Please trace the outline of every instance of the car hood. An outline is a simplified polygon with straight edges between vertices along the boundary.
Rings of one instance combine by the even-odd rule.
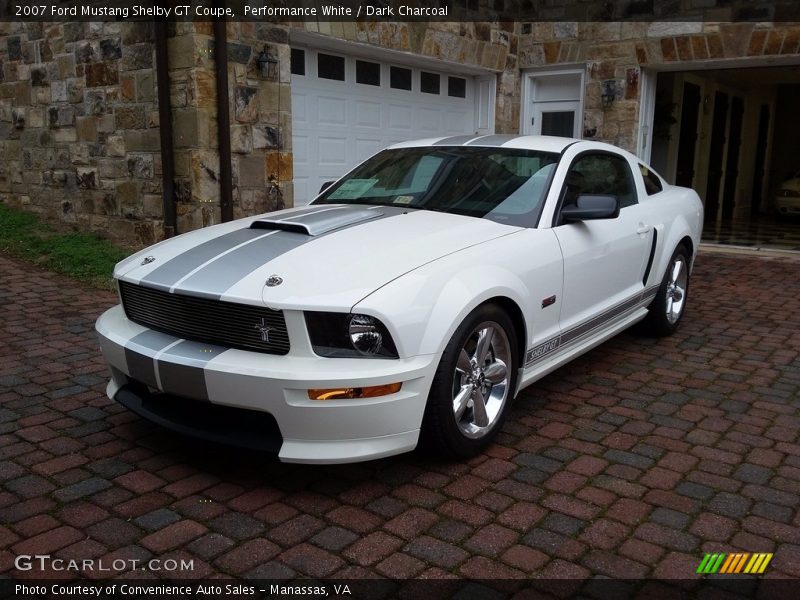
[[[779,189],[784,189],[794,191],[800,191],[800,178],[792,178],[794,179],[789,179],[785,181],[780,184]]]
[[[363,298],[394,279],[425,264],[468,247],[517,232],[518,228],[483,219],[443,213],[390,207],[337,206],[312,206],[281,211],[198,230],[160,243],[134,255],[117,265],[115,276],[122,280],[171,292],[250,304],[265,304],[270,307],[309,310],[347,310]]]

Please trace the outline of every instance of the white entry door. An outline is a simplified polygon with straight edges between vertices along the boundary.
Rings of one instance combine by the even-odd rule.
[[[526,101],[523,113],[523,133],[535,135],[548,135],[579,138],[582,133],[583,70],[531,73],[526,76]]]
[[[308,48],[292,48],[292,132],[294,163],[294,204],[300,206],[314,199],[324,182],[336,179],[376,152],[393,143],[419,138],[455,135],[494,133],[488,105],[494,98],[494,79],[461,75],[424,68],[399,65],[383,60],[375,60]]]

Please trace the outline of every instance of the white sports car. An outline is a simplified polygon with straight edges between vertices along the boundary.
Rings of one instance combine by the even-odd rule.
[[[607,144],[553,137],[488,135],[433,139],[397,144],[377,154],[322,191],[311,205],[237,220],[168,239],[122,261],[114,268],[122,303],[101,315],[96,324],[102,351],[113,372],[107,394],[144,417],[183,433],[277,453],[281,461],[329,463],[368,460],[411,450],[421,443],[445,456],[466,457],[481,451],[496,435],[518,390],[642,319],[654,335],[673,333],[684,314],[690,273],[700,239],[703,207],[695,191],[670,185],[631,154]]]

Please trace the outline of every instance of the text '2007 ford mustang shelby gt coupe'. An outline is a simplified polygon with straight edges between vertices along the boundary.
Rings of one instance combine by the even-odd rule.
[[[373,156],[324,190],[309,206],[284,210],[213,226],[163,241],[120,262],[115,269],[121,302],[97,319],[101,349],[113,372],[107,394],[142,416],[183,433],[277,453],[281,460],[296,462],[345,462],[372,459],[411,450],[420,442],[445,456],[466,457],[481,451],[497,434],[514,396],[522,388],[640,320],[656,336],[674,332],[686,308],[689,276],[699,243],[703,207],[695,191],[670,185],[631,154],[607,144],[551,137],[489,135],[399,143]]]

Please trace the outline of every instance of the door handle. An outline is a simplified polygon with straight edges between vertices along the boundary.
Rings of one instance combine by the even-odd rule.
[[[652,227],[651,225],[646,225],[643,223],[639,223],[639,225],[637,229],[637,234],[643,235],[651,231]]]

